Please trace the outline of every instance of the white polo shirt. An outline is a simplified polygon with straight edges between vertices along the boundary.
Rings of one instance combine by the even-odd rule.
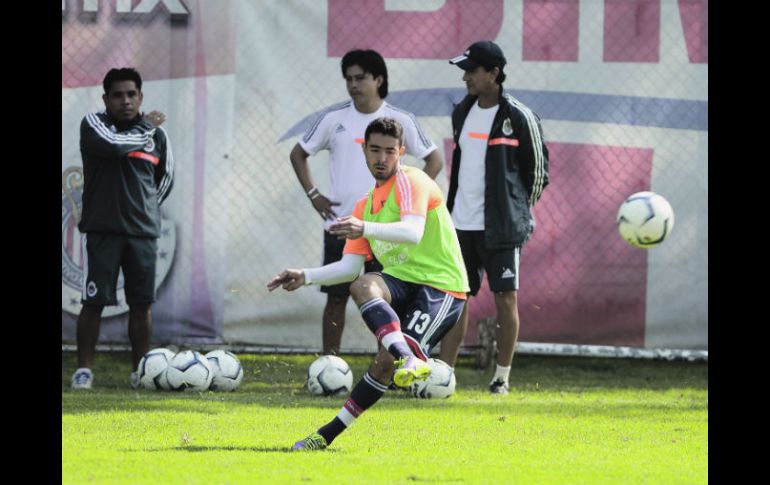
[[[422,130],[413,114],[390,105],[384,101],[378,110],[372,113],[366,114],[357,111],[352,101],[333,106],[324,112],[307,131],[298,144],[311,156],[322,150],[330,150],[330,189],[326,197],[341,204],[333,207],[338,216],[350,215],[357,200],[364,196],[374,185],[375,181],[368,168],[362,148],[366,128],[371,121],[384,116],[396,119],[404,128],[404,142],[407,153],[421,160],[435,150],[436,146]],[[324,224],[325,229],[334,222],[327,220]]]

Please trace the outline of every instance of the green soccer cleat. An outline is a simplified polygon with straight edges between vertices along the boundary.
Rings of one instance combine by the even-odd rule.
[[[402,388],[408,388],[415,380],[419,381],[427,379],[431,373],[431,367],[425,362],[415,356],[411,356],[395,361],[396,369],[394,372],[392,380],[395,385]]]
[[[302,451],[321,450],[326,449],[328,445],[326,439],[318,433],[314,433],[302,440],[295,443],[291,449],[293,451]]]

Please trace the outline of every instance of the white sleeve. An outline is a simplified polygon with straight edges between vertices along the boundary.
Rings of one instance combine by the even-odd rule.
[[[303,268],[305,279],[305,284],[329,285],[352,281],[359,276],[364,265],[365,260],[365,256],[360,254],[343,254],[342,260],[321,267],[313,268]]]
[[[405,115],[405,118],[402,123],[404,134],[405,145],[407,153],[419,159],[423,159],[438,148],[422,129],[414,115],[410,113]]]
[[[364,221],[364,236],[379,240],[402,243],[408,243],[415,244],[419,243],[424,233],[425,223],[425,217],[417,215],[404,215],[400,221],[389,223],[379,223]]]
[[[311,156],[324,149],[329,149],[329,144],[331,131],[329,127],[333,124],[328,112],[322,112],[298,142],[302,149]]]

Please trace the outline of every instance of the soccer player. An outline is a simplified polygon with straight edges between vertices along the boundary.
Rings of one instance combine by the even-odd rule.
[[[341,61],[341,69],[351,100],[331,107],[321,114],[291,151],[290,159],[297,176],[311,203],[324,221],[324,264],[340,261],[345,243],[328,232],[336,216],[350,215],[356,201],[372,187],[374,180],[367,169],[361,146],[367,125],[375,119],[384,116],[396,119],[404,129],[404,145],[408,154],[425,160],[424,171],[434,180],[443,167],[443,161],[435,145],[422,130],[413,114],[395,107],[384,101],[388,94],[388,74],[384,59],[374,50],[356,50],[346,52]],[[350,295],[349,283],[321,286],[321,291],[328,294],[322,318],[322,350],[324,354],[338,355],[345,322],[345,309]],[[322,150],[329,150],[330,189],[328,194],[322,194],[316,187],[308,167],[308,158]],[[378,271],[382,267],[375,259],[366,263],[365,271]]]
[[[78,227],[83,235],[84,257],[83,305],[77,321],[77,340],[78,368],[72,376],[71,387],[75,389],[92,388],[93,374],[90,369],[95,351],[104,305],[117,305],[116,291],[119,269],[123,270],[127,303],[129,307],[128,333],[132,348],[133,369],[137,368],[140,359],[148,351],[152,331],[151,305],[155,298],[155,276],[157,252],[157,239],[160,235],[161,219],[160,206],[172,189],[174,161],[166,132],[159,126],[167,119],[163,113],[155,111],[142,115],[140,109],[143,100],[141,75],[132,68],[110,69],[103,81],[105,111],[87,114],[83,119],[80,128],[80,146],[83,164],[84,182],[82,201],[82,216]],[[136,371],[130,373],[130,385],[135,388],[140,383]]]
[[[375,180],[375,186],[355,206],[352,215],[339,218],[329,229],[330,234],[347,239],[342,260],[318,268],[286,269],[271,280],[267,286],[271,291],[280,286],[289,291],[311,284],[329,284],[355,280],[350,286],[352,295],[366,324],[378,340],[379,350],[368,371],[356,385],[336,417],[303,440],[294,443],[293,450],[314,450],[326,448],[334,439],[383,396],[392,380],[397,387],[407,387],[415,380],[425,380],[431,373],[426,361],[432,348],[458,320],[469,288],[456,233],[439,186],[421,170],[399,164],[404,153],[403,130],[399,122],[391,118],[378,118],[369,124],[365,132],[363,147],[368,168]],[[383,267],[382,273],[367,273],[359,276],[365,261],[375,255]]]
[[[535,225],[531,210],[548,183],[548,150],[544,142],[539,117],[527,106],[504,92],[502,84],[506,76],[503,71],[506,60],[500,47],[492,41],[480,41],[473,44],[461,55],[449,61],[464,70],[463,78],[469,94],[454,108],[452,115],[454,147],[447,204],[456,228],[471,288],[470,295],[477,295],[485,269],[494,296],[497,312],[496,338],[498,349],[496,369],[489,386],[490,393],[508,394],[510,369],[519,330],[518,299],[520,249],[531,236]],[[442,345],[441,359],[453,367],[467,326],[468,310],[466,305],[459,324],[447,336]]]

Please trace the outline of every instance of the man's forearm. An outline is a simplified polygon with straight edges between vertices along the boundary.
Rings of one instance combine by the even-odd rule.
[[[321,267],[303,269],[305,277],[305,284],[330,285],[352,281],[359,275],[364,264],[364,256],[356,254],[344,254],[341,260]]]
[[[380,240],[392,242],[417,244],[422,238],[424,232],[425,222],[425,218],[420,216],[414,215],[404,216],[401,221],[388,223],[379,223],[367,221],[364,222],[364,237],[369,237]]]
[[[424,158],[425,164],[423,171],[433,179],[435,179],[442,169],[444,164],[444,162],[440,154],[438,148]]]

